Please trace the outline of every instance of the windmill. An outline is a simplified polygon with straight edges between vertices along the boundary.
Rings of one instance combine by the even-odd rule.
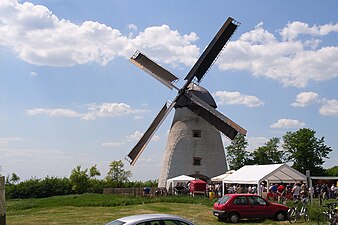
[[[216,110],[216,104],[212,97],[207,90],[198,85],[220,53],[239,25],[234,19],[229,17],[189,72],[185,78],[186,81],[182,88],[177,88],[173,83],[179,79],[167,70],[157,64],[139,51],[136,51],[130,60],[137,66],[152,76],[170,89],[175,89],[179,92],[171,103],[166,102],[147,130],[135,146],[126,157],[127,161],[132,165],[134,165],[157,129],[168,115],[171,110],[175,107],[175,113],[173,123],[169,133],[168,140],[160,175],[159,183],[159,187],[164,187],[167,178],[183,174],[204,177],[216,176],[226,171],[226,164],[224,150],[221,140],[220,131],[232,140],[239,133],[246,135],[246,130]],[[209,154],[212,160],[207,160]],[[200,162],[203,158],[203,164]],[[187,132],[192,134],[187,135]]]

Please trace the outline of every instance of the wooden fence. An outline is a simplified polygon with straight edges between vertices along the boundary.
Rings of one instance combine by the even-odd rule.
[[[134,187],[132,188],[104,188],[103,190],[103,194],[113,194],[120,195],[137,196],[144,196],[144,192],[143,188],[140,188]],[[150,190],[149,195],[151,196],[155,196],[155,192],[160,189],[156,188],[158,187],[151,187]]]

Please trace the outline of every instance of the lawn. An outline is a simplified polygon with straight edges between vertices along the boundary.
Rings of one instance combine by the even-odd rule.
[[[110,195],[87,194],[83,195],[57,196],[51,198],[35,199],[7,200],[7,225],[38,224],[103,224],[120,217],[134,214],[147,213],[166,213],[178,215],[190,220],[198,225],[217,225],[226,223],[218,221],[216,217],[212,215],[212,206],[214,201],[204,198],[178,197],[145,198],[139,197],[129,197]],[[287,224],[290,222],[277,222],[269,220],[251,220],[249,221],[243,221],[237,224]]]

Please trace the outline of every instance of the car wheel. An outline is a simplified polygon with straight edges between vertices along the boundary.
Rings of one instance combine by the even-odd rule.
[[[239,215],[240,214],[236,213],[232,212],[234,213],[230,213],[228,217],[229,222],[233,223],[237,223],[238,222],[240,218],[239,219]]]
[[[274,217],[276,221],[282,221],[286,220],[287,216],[287,213],[283,211],[278,211],[275,215],[275,217]]]
[[[218,217],[218,221],[223,222],[226,220],[222,217]]]

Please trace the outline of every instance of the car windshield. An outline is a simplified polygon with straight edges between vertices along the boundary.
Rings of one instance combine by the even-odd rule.
[[[106,224],[107,225],[122,225],[126,223],[119,220],[115,220]]]
[[[218,203],[221,204],[225,204],[230,198],[230,196],[224,196],[218,200]]]

